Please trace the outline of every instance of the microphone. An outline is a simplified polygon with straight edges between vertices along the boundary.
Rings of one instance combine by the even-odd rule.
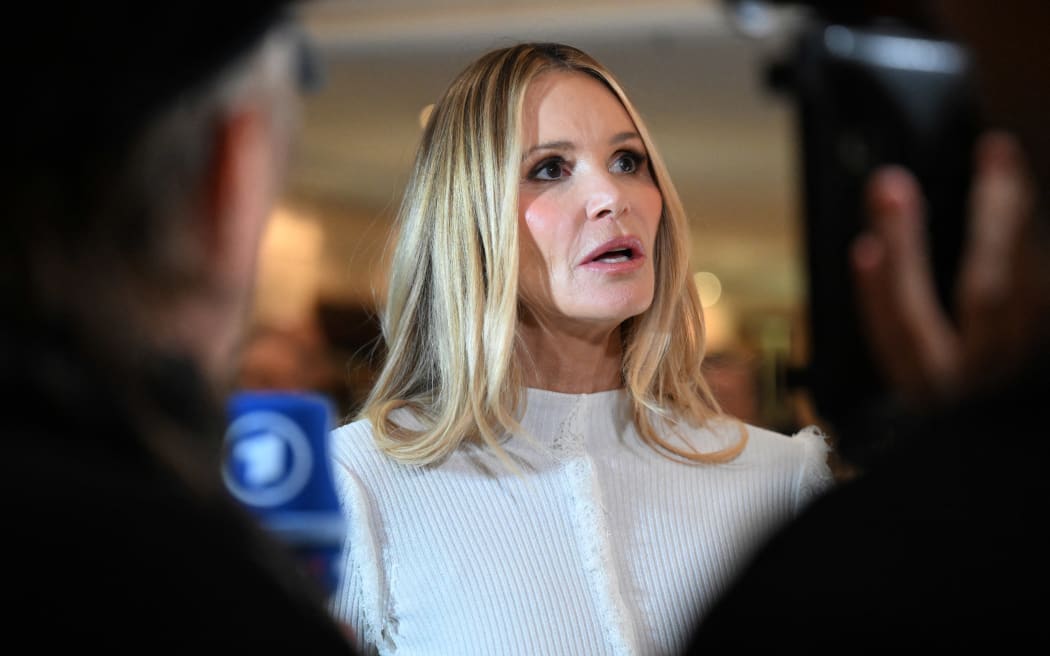
[[[334,487],[328,451],[329,435],[334,423],[334,405],[323,395],[305,392],[261,391],[240,391],[231,395],[227,403],[229,424],[225,435],[221,474],[229,491],[260,520],[265,528],[291,549],[308,576],[317,582],[327,596],[334,592],[341,577],[340,563],[346,525]]]

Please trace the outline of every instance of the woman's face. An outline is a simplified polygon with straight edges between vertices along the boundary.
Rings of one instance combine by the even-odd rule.
[[[523,155],[518,209],[521,246],[519,291],[524,302],[540,321],[570,329],[608,329],[648,309],[654,295],[654,244],[662,210],[662,197],[649,171],[647,152],[634,124],[617,98],[599,81],[583,73],[558,71],[543,74],[532,82],[525,96],[522,119]]]

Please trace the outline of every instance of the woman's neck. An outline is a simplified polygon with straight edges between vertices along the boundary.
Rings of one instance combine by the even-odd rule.
[[[525,320],[519,323],[519,353],[524,371],[525,382],[528,387],[566,393],[590,393],[615,389],[622,387],[622,369],[623,347],[619,326],[608,329],[571,331],[567,330],[552,330],[550,326]]]

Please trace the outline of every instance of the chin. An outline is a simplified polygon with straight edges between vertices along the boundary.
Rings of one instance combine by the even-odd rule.
[[[614,325],[618,325],[626,320],[643,314],[651,307],[653,297],[651,293],[638,298],[626,298],[620,297],[613,299],[607,299],[606,303],[601,303],[601,298],[596,295],[593,301],[599,301],[590,303],[590,307],[584,310],[579,314],[588,316],[596,322],[608,323]]]

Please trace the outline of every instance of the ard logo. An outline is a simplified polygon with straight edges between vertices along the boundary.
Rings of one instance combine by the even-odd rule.
[[[273,411],[259,410],[245,413],[231,423],[225,435],[223,473],[226,485],[233,495],[248,506],[267,508],[288,503],[301,492],[309,480],[313,457],[308,439],[300,427],[285,415]]]

